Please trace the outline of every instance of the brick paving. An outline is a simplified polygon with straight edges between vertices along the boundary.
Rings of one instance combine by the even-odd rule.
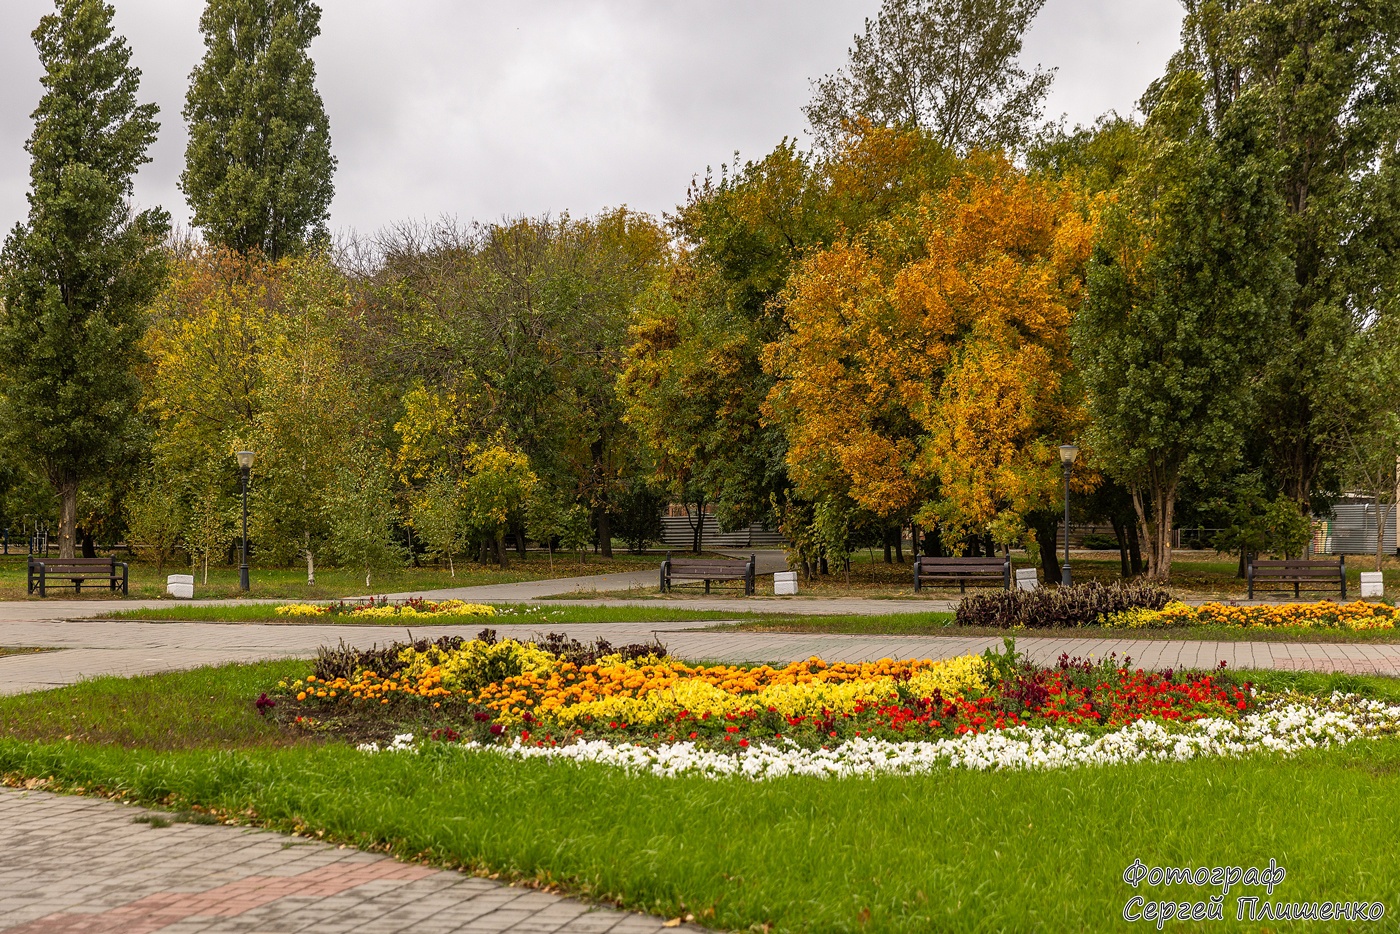
[[[132,675],[226,663],[314,655],[318,647],[341,641],[361,648],[407,638],[410,628],[382,626],[185,623],[149,623],[91,619],[73,620],[9,619],[0,611],[0,646],[51,646],[62,650],[0,657],[0,694],[49,688],[101,674]],[[999,637],[863,635],[807,633],[708,631],[679,624],[626,623],[513,625],[494,620],[490,624],[501,636],[530,637],[543,631],[562,630],[583,641],[602,636],[615,644],[661,638],[674,654],[690,659],[731,662],[782,662],[820,656],[828,660],[859,661],[891,657],[945,658],[1001,646]],[[1211,668],[1224,660],[1229,667],[1400,675],[1400,644],[1372,643],[1241,642],[1090,638],[1067,636],[1019,635],[1016,647],[1037,661],[1052,662],[1062,654],[1081,657],[1130,656],[1138,666],[1154,669]],[[467,626],[417,628],[415,634],[474,636],[482,624]]]
[[[107,801],[0,788],[0,930],[10,934],[310,934],[350,934],[356,932],[432,934],[514,932],[521,934],[646,934],[668,930],[663,919],[614,910],[467,875],[400,862],[388,857],[248,828],[178,823],[163,827],[133,821],[159,813]]]

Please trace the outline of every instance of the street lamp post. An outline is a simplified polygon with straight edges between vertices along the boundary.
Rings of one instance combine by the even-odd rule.
[[[1068,587],[1072,585],[1071,569],[1069,561],[1069,552],[1070,512],[1069,508],[1070,478],[1073,465],[1079,453],[1078,447],[1072,444],[1064,444],[1059,448],[1064,480],[1064,561],[1062,567],[1061,586]]]
[[[240,580],[240,589],[245,592],[250,591],[250,583],[248,549],[248,488],[254,456],[253,451],[238,451],[236,455],[241,475],[242,497],[242,526]]]

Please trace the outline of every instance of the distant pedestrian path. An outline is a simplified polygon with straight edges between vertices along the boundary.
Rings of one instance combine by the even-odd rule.
[[[45,619],[17,620],[0,618],[0,646],[53,646],[64,651],[0,656],[0,694],[57,687],[95,674],[133,675],[228,663],[314,655],[318,647],[343,641],[361,648],[407,638],[407,628],[387,626],[164,623],[88,619],[68,622]],[[491,622],[501,637],[529,638],[540,633],[541,625],[587,641],[602,636],[617,645],[660,638],[675,655],[688,659],[732,662],[786,662],[818,656],[831,661],[877,660],[883,658],[947,658],[1002,646],[998,637],[709,631],[700,628],[714,623],[679,624],[673,623],[511,624]],[[1052,663],[1062,654],[1082,657],[1131,656],[1135,665],[1153,669],[1212,668],[1223,660],[1230,667],[1382,674],[1400,677],[1400,644],[1185,641],[1117,639],[1018,634],[1017,647],[1038,662]],[[474,636],[482,625],[421,628],[415,634]]]

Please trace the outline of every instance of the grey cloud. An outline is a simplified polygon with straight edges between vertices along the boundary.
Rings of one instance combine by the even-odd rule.
[[[336,229],[369,232],[399,220],[447,215],[480,220],[567,210],[579,215],[622,204],[659,215],[681,200],[691,177],[739,152],[759,156],[784,136],[802,136],[809,79],[839,68],[851,38],[879,0],[700,0],[685,3],[654,0],[536,0],[514,3],[438,0],[323,0],[323,36],[312,46],[339,164],[331,223]],[[1175,48],[1181,12],[1176,0],[1050,0],[1026,43],[1025,60],[1059,68],[1048,111],[1086,124],[1110,108],[1126,113]],[[201,54],[198,0],[115,0],[118,28],[127,36],[143,74],[143,98],[161,105],[162,133],[135,187],[141,205],[162,204],[180,221],[188,215],[177,185],[186,137],[180,114],[187,75]],[[6,0],[0,7],[0,223],[7,228],[24,215],[28,159],[23,147],[39,92],[38,62],[28,34],[52,5],[48,0]]]

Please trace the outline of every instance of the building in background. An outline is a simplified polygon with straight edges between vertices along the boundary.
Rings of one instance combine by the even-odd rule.
[[[1350,495],[1341,498],[1334,506],[1330,517],[1320,517],[1315,520],[1313,546],[1316,554],[1343,555],[1375,554],[1378,519],[1378,511],[1374,498]],[[1396,554],[1396,506],[1392,503],[1383,503],[1380,507],[1384,523],[1384,536],[1383,549],[1387,555]]]

